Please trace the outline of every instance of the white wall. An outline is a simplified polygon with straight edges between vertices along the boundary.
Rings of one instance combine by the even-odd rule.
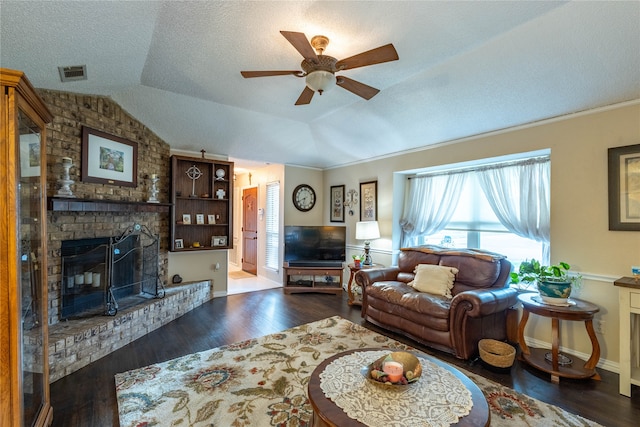
[[[601,309],[596,318],[604,320],[605,335],[598,335],[603,361],[615,364],[619,360],[618,313],[618,297],[612,281],[620,277],[630,275],[630,266],[640,264],[640,232],[608,231],[607,148],[640,143],[640,102],[634,102],[585,114],[580,114],[507,131],[489,134],[369,162],[327,170],[324,176],[326,196],[331,185],[346,185],[346,189],[355,188],[359,191],[359,183],[374,179],[378,180],[378,210],[382,239],[372,242],[374,261],[391,263],[393,246],[391,240],[394,217],[393,207],[402,196],[402,185],[394,184],[394,172],[551,148],[551,261],[566,261],[585,276],[584,285],[579,297],[597,304]],[[581,354],[590,354],[591,347],[582,322],[562,322],[562,345]],[[550,321],[532,316],[525,332],[530,338],[548,343],[551,339]],[[358,214],[353,217],[346,217],[346,224],[352,231]],[[363,243],[353,241],[353,231],[349,235],[354,247]]]
[[[284,201],[284,217],[285,225],[323,225],[325,205],[323,171],[313,168],[307,168],[291,166],[285,166]],[[309,184],[314,190],[317,198],[315,206],[309,212],[301,212],[295,208],[292,197],[294,189],[301,184]]]
[[[182,278],[184,282],[207,280],[213,280],[214,297],[226,295],[227,289],[227,250],[209,250],[200,252],[169,252],[168,257],[168,271],[169,283],[171,283],[172,278],[175,274],[179,274]],[[220,268],[216,271],[216,263]]]

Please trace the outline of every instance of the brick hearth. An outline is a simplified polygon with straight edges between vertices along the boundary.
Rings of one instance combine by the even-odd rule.
[[[97,316],[84,319],[65,321],[52,325],[49,329],[49,355],[50,383],[76,371],[181,316],[213,298],[213,281],[202,281],[167,287],[164,299],[150,299],[146,302],[118,312],[115,316]]]

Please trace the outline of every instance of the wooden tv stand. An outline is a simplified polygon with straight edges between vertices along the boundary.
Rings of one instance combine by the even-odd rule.
[[[343,266],[335,267],[307,266],[290,266],[286,262],[283,267],[284,269],[284,285],[283,287],[285,294],[309,292],[341,294],[343,281]]]

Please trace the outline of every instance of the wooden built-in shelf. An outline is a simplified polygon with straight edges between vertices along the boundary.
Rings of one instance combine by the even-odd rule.
[[[174,155],[171,158],[171,209],[170,252],[229,249],[233,247],[233,230],[232,226],[233,212],[233,163],[219,160],[186,157]]]
[[[47,199],[49,211],[70,212],[94,212],[98,211],[105,212],[131,212],[168,213],[171,207],[170,203],[153,203],[139,202],[89,199],[63,198],[50,197]]]

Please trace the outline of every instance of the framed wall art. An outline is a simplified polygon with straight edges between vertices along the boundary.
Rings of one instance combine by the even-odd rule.
[[[196,224],[201,225],[205,224],[204,223],[204,214],[196,214]]]
[[[81,177],[83,182],[98,183],[132,187],[137,187],[137,144],[126,139],[105,133],[85,126],[82,130],[82,152]]]
[[[640,231],[640,144],[628,146],[609,148],[608,153],[609,218],[609,230],[630,231]]]
[[[371,181],[369,182],[360,183],[360,221],[377,221],[377,181]]]
[[[175,243],[174,245],[175,249],[183,249],[184,247],[183,239],[175,239]]]
[[[220,246],[226,246],[227,244],[227,236],[212,236],[211,242],[211,246],[213,247]]]
[[[21,177],[26,178],[40,177],[40,134],[29,134],[24,134],[20,135],[20,161]]]
[[[345,186],[343,185],[339,185],[330,187],[331,192],[330,215],[330,222],[345,222],[344,214],[345,208],[344,204]]]
[[[190,225],[191,223],[191,215],[189,214],[183,214],[182,217],[182,223],[186,225]]]

